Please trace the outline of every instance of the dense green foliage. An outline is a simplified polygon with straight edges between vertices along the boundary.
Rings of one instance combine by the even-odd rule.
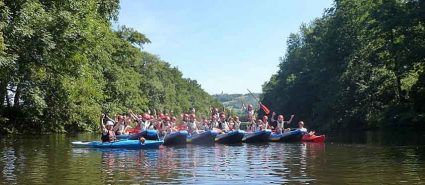
[[[270,107],[275,111],[287,114],[296,114],[298,119],[305,119],[310,127],[326,129],[343,128],[371,128],[385,126],[398,126],[407,125],[423,126],[425,120],[425,0],[393,0],[381,1],[359,0],[336,0],[333,7],[328,9],[321,18],[314,20],[309,26],[303,25],[298,34],[291,34],[287,42],[288,46],[285,56],[281,58],[280,68],[277,74],[273,75],[270,80],[263,85],[263,91],[262,102]]]
[[[201,112],[208,112],[210,105],[217,105],[216,101],[200,88],[196,81],[183,78],[179,70],[162,61],[157,57],[140,50],[143,45],[151,42],[144,35],[130,28],[124,27],[113,30],[110,22],[116,19],[119,9],[119,0],[5,0],[0,2],[0,97],[2,101],[0,105],[0,132],[23,132],[27,131],[42,132],[81,130],[90,130],[96,128],[99,116],[103,111],[112,114],[125,112],[129,109],[138,112],[155,109],[161,111],[173,112],[177,114],[192,107]]]

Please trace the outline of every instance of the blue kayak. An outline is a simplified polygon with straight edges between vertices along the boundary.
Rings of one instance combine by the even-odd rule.
[[[82,141],[78,141],[72,142],[72,145],[76,147],[100,148],[111,148],[132,149],[157,149],[164,142],[160,141],[157,141],[147,140],[143,143],[138,140],[117,140],[119,141],[111,142],[92,141],[86,142]]]
[[[243,137],[243,142],[266,142],[268,141],[271,134],[271,130],[262,130],[260,131],[253,132],[249,133],[246,133],[244,139]]]
[[[167,134],[164,138],[164,145],[181,145],[186,144],[186,140],[188,136],[188,132],[186,131],[176,131],[178,132],[174,132]]]
[[[245,134],[245,131],[239,130],[235,130],[237,131],[232,131],[225,133],[217,135],[215,139],[216,142],[221,143],[229,144],[236,143],[241,143],[243,138]]]
[[[198,133],[194,133],[188,136],[187,139],[187,143],[198,144],[213,144],[217,135],[218,135],[218,132],[213,130],[208,130],[210,131],[206,131]]]
[[[303,132],[297,129],[297,130],[290,131],[278,134],[274,133],[271,134],[269,138],[269,141],[280,142],[296,142],[301,141],[302,135],[303,137]]]
[[[134,140],[138,140],[142,137],[143,137],[147,140],[159,140],[158,133],[156,130],[146,130],[139,133],[133,134],[128,134],[116,135],[117,139],[125,139]]]

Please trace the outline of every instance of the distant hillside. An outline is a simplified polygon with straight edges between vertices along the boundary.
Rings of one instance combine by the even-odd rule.
[[[251,95],[247,94],[217,94],[212,96],[219,101],[225,107],[232,110],[240,116],[242,117],[246,115],[242,109],[242,103],[244,103],[246,107],[248,104],[252,104],[256,110],[259,106],[257,100],[254,99]],[[260,93],[254,93],[254,97],[255,95],[258,99],[260,95]]]

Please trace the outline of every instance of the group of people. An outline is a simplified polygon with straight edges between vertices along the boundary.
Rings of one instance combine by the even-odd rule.
[[[161,113],[152,115],[148,113],[136,114],[131,111],[123,115],[116,115],[114,119],[112,119],[105,114],[102,115],[101,120],[102,141],[106,142],[116,140],[116,135],[128,134],[132,131],[136,130],[139,132],[146,130],[157,130],[159,135],[163,136],[169,133],[180,130],[186,130],[191,134],[202,132],[202,131],[215,130],[221,133],[240,129],[241,123],[238,116],[231,117],[230,115],[228,118],[224,112],[219,112],[218,108],[212,108],[210,117],[204,117],[198,121],[194,109],[192,109],[187,113],[181,114],[181,123],[177,125],[177,118],[169,114],[165,114]],[[295,115],[291,115],[290,119],[286,121],[285,120],[283,115],[278,115],[275,121],[276,112],[273,112],[269,123],[269,116],[263,116],[262,119],[255,119],[254,110],[251,104],[247,106],[248,119],[247,132],[253,132],[268,129],[272,130],[276,133],[282,133],[290,130],[289,128],[285,128],[285,126],[291,123]],[[299,128],[303,131],[307,132],[302,121],[299,121]]]

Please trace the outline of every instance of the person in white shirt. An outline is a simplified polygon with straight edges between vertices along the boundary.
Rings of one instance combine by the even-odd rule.
[[[218,127],[216,128],[223,132],[225,132],[229,131],[229,129],[228,125],[226,121],[226,117],[225,113],[220,113],[220,117],[218,123]]]
[[[263,116],[262,123],[262,128],[265,129],[269,129],[269,127],[268,116],[264,115],[266,116]]]
[[[240,121],[238,116],[235,116],[234,121],[233,131],[234,130],[239,130],[240,129],[241,121]]]
[[[123,122],[119,122],[121,121],[118,122],[121,123],[117,132],[118,135],[127,134],[129,134],[128,130],[132,128],[130,125],[131,124],[131,120],[130,117],[125,116],[123,117],[121,116],[121,120],[123,120]],[[120,119],[120,118],[119,116],[118,120]]]
[[[290,131],[290,129],[285,129],[285,124],[287,124],[287,125],[291,123],[294,117],[294,115],[291,115],[290,119],[288,121],[284,121],[284,116],[282,115],[278,115],[278,120],[276,120],[274,119],[275,113],[273,112],[271,119],[272,123],[274,122],[275,133],[281,133],[286,131]]]
[[[315,131],[311,131],[309,132],[308,133],[307,128],[304,127],[304,122],[302,121],[301,120],[298,124],[299,128],[298,129],[302,132],[306,134],[313,135],[315,134]]]
[[[190,133],[197,132],[198,130],[197,125],[198,127],[195,114],[190,114],[188,122],[188,132]]]

